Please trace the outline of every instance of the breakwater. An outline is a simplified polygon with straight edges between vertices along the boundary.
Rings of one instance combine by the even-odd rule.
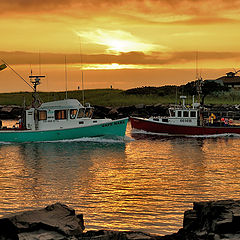
[[[40,239],[45,240],[49,239],[68,240],[76,240],[80,239],[87,240],[93,239],[104,240],[132,240],[136,239],[147,240],[201,240],[240,239],[240,201],[228,200],[219,201],[199,202],[193,203],[193,209],[184,212],[183,226],[178,232],[171,235],[163,236],[158,236],[136,231],[116,231],[108,230],[88,231],[84,232],[84,219],[82,214],[76,214],[75,210],[63,204],[59,203],[53,204],[41,209],[23,212],[11,216],[0,218],[0,239],[7,240],[7,239],[18,240],[32,240]]]
[[[169,105],[171,104],[166,105],[162,104],[150,105],[139,104],[137,105],[126,106],[114,107],[94,106],[94,118],[109,118],[116,119],[122,117],[137,116],[141,117],[160,116],[168,116],[168,108],[173,105]],[[213,112],[218,118],[225,117],[231,118],[236,120],[240,120],[240,105],[204,105],[204,116],[207,117]],[[0,119],[15,119],[19,118],[22,114],[23,108],[15,105],[7,106],[2,105],[0,108]]]
[[[0,119],[18,119],[20,115],[21,116],[23,112],[23,108],[16,105],[0,105]]]

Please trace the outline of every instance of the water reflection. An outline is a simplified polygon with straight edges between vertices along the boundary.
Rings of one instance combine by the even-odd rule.
[[[158,204],[153,211],[159,213],[156,215],[161,216],[161,224],[168,223],[171,229],[172,224],[181,227],[182,223],[182,214],[180,218],[179,215],[192,206],[192,202],[196,201],[200,201],[232,198],[239,197],[239,193],[240,173],[238,169],[240,164],[239,160],[240,152],[239,146],[240,142],[240,138],[217,138],[213,139],[172,137],[141,134],[131,134],[137,140],[126,147],[126,152],[130,159],[134,159],[134,163],[141,162],[144,171],[149,171],[148,176],[152,178],[146,182],[153,193],[152,186],[156,186],[157,188],[154,198],[147,197],[150,206],[153,206],[156,197]]]
[[[79,199],[84,198],[91,188],[95,178],[95,169],[99,163],[103,164],[103,158],[107,162],[114,162],[116,158],[118,163],[125,160],[125,143],[120,143],[116,144],[73,142],[67,142],[65,143],[38,143],[11,145],[0,145],[0,156],[2,163],[0,169],[0,184],[1,188],[0,205],[1,213],[24,209],[30,207],[30,208],[42,206],[57,201],[73,204],[79,206]]]
[[[192,207],[192,201],[213,200],[239,197],[240,169],[240,138],[181,138],[139,135],[132,135],[136,140],[123,143],[89,142],[62,142],[0,145],[0,214],[30,208],[43,207],[51,203],[58,201],[65,203],[84,214],[87,229],[103,229],[139,230],[159,234],[166,234],[177,231],[182,225],[183,211]],[[128,125],[128,135],[131,135]]]

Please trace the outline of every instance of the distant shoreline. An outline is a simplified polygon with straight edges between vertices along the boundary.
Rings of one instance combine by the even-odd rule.
[[[168,116],[168,109],[171,104],[156,104],[152,105],[139,104],[135,105],[125,106],[112,107],[108,107],[97,105],[93,105],[94,109],[94,113],[93,118],[109,118],[116,119],[126,117],[135,116],[140,117],[163,116]],[[212,112],[218,117],[226,117],[231,118],[236,120],[240,120],[240,106],[238,105],[211,104],[212,105],[205,105],[206,109],[209,109],[205,113],[205,117],[208,117]],[[15,105],[0,105],[0,120],[15,119],[19,119],[23,112],[23,107]]]
[[[181,94],[187,97],[186,101],[187,105],[192,103],[193,93],[188,93],[189,89],[185,91],[186,87],[182,86],[177,90],[177,86],[165,86],[161,87],[143,87],[125,90],[115,89],[90,89],[84,90],[84,102],[93,105],[108,107],[124,107],[136,105],[140,104],[149,105],[154,105],[159,104],[164,105],[180,103],[179,102]],[[210,104],[217,105],[240,105],[240,91],[222,91],[220,92],[213,92],[204,97],[204,103],[208,105]],[[14,93],[0,93],[0,105],[5,106],[12,105],[23,106],[23,105],[27,106],[31,105],[32,101],[32,92],[16,92]],[[39,97],[42,102],[47,102],[52,101],[61,100],[66,98],[66,92],[38,92]],[[67,96],[70,99],[77,99],[81,102],[83,102],[83,93],[80,89],[75,91],[68,91]]]

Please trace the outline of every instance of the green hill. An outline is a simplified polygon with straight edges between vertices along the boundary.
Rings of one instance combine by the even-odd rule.
[[[174,86],[164,86],[162,87],[143,87],[130,89],[125,91],[117,89],[102,89],[86,90],[84,91],[85,99],[85,103],[88,102],[92,105],[111,106],[127,106],[139,104],[151,105],[156,104],[167,104],[171,103],[173,104],[179,102],[179,95],[186,95],[188,98],[188,103],[192,103],[192,92],[189,92],[188,88],[182,86],[178,87]],[[205,104],[240,104],[240,91],[213,91],[207,95],[205,99]],[[17,92],[15,93],[0,93],[0,105],[17,105],[22,106],[25,100],[26,106],[30,105],[32,101],[32,92]],[[66,92],[39,92],[40,99],[44,102],[58,100],[66,98]],[[82,91],[69,91],[67,94],[67,98],[73,98],[77,99],[82,103]]]

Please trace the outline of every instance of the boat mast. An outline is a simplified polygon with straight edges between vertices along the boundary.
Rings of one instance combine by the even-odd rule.
[[[196,79],[200,78],[199,77],[198,68],[198,51],[196,51]]]
[[[33,98],[32,107],[35,108],[39,107],[39,100],[37,94],[37,86],[41,84],[40,83],[41,78],[42,78],[46,77],[42,75],[31,75],[30,77],[29,75],[30,81],[33,85],[34,92],[33,93]]]
[[[67,60],[65,55],[65,84],[66,92],[65,99],[67,99],[67,86],[68,88],[67,83]]]
[[[83,70],[82,55],[82,49],[81,40],[79,36],[80,50],[80,59],[81,63],[80,61],[81,73],[82,87],[82,101],[83,107],[85,103],[83,102],[85,102],[84,89],[84,83],[83,74]]]
[[[82,95],[83,107],[85,103],[84,102],[85,99],[84,94],[84,85],[83,74],[83,70],[82,73]]]
[[[196,51],[196,80],[197,78],[196,82],[197,81],[196,85],[196,89],[198,97],[198,101],[199,103],[201,102],[202,86],[202,78],[200,73],[199,75],[198,62],[198,51]]]

